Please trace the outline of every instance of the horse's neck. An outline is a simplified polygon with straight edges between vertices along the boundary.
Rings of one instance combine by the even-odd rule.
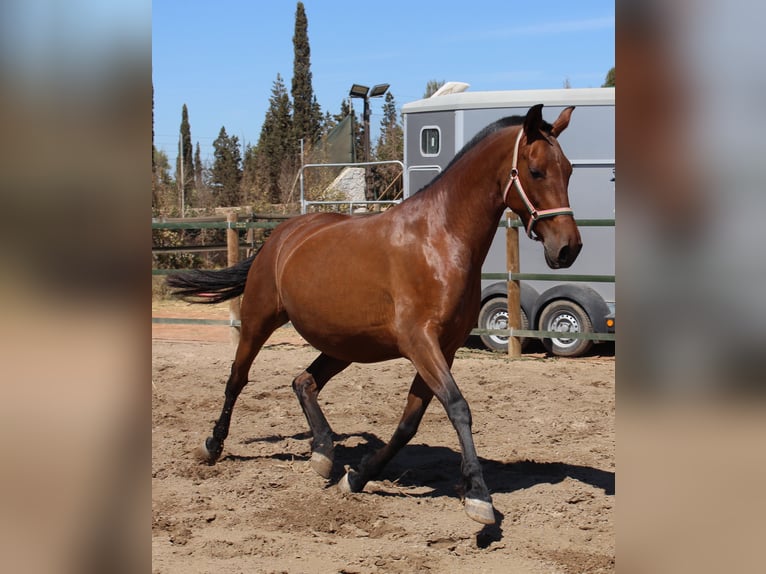
[[[502,154],[485,153],[478,145],[442,176],[427,192],[434,204],[427,211],[434,223],[444,228],[445,232],[470,247],[477,262],[482,262],[486,256],[496,232],[501,216],[505,210],[497,180]],[[470,163],[483,156],[491,158],[496,156],[495,161],[490,161],[480,170],[466,170],[460,163]]]

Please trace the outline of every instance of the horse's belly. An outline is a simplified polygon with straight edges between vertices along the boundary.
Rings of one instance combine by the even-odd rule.
[[[299,333],[314,347],[323,353],[338,359],[351,362],[366,363],[378,362],[397,358],[401,356],[397,345],[389,337],[369,332],[338,332],[334,330],[319,328],[315,325],[305,328],[293,323]]]
[[[284,299],[284,306],[292,323],[301,335],[316,348],[337,358],[358,362],[372,362],[388,359],[397,356],[397,342],[391,328],[393,317],[393,306],[386,295],[377,289],[366,289],[358,281],[351,285],[325,285],[316,289],[287,290]]]

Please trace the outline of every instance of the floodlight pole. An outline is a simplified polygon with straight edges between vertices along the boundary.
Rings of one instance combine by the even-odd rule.
[[[364,147],[364,162],[370,162],[370,148],[371,144],[370,139],[370,109],[369,96],[365,96],[364,101],[363,116],[365,136]],[[372,192],[372,177],[371,168],[369,165],[365,167],[365,199],[368,201],[373,201],[374,199]]]
[[[370,97],[379,97],[385,94],[389,87],[389,84],[380,84],[373,86],[371,91],[365,86],[357,84],[353,84],[349,93],[352,98],[358,98],[363,99],[363,121],[365,137],[364,140],[364,162],[369,163],[370,159],[371,144],[370,139]],[[372,195],[372,177],[371,168],[369,165],[365,167],[365,197],[367,201],[372,201],[375,199]]]

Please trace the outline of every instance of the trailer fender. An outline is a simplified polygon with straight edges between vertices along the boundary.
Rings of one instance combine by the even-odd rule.
[[[539,293],[532,287],[523,282],[520,282],[520,300],[521,306],[528,318],[533,317],[532,312],[535,307],[535,303],[539,297]],[[496,297],[507,297],[507,282],[501,281],[489,285],[482,291],[481,298],[481,303],[482,307],[489,299]]]
[[[594,332],[604,333],[608,331],[606,324],[606,318],[610,313],[610,309],[602,297],[592,287],[571,283],[564,283],[555,286],[543,292],[537,299],[532,309],[532,313],[528,315],[535,329],[539,324],[541,312],[550,302],[559,299],[571,300],[581,306],[588,313]]]

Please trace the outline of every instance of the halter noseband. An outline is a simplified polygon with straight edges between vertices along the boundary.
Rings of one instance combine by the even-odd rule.
[[[517,160],[520,141],[524,131],[522,126],[519,131],[515,142],[512,165],[509,180],[504,190],[503,197],[503,201],[507,206],[507,196],[510,189],[514,184],[519,195],[526,207],[530,215],[526,228],[527,235],[533,239],[537,239],[533,235],[533,229],[535,224],[539,219],[551,217],[558,215],[569,215],[573,216],[573,209],[564,207],[552,209],[540,210],[536,209],[524,191],[520,180],[518,177]]]

